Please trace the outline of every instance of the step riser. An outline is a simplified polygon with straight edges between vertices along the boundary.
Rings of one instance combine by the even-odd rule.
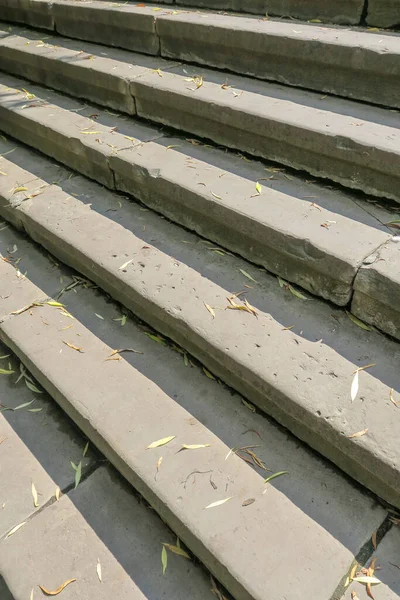
[[[96,60],[85,60],[80,54],[78,62],[70,59],[68,63],[55,59],[58,50],[46,54],[18,49],[6,38],[0,45],[0,56],[4,70],[76,95],[116,109],[148,119],[210,139],[215,142],[293,167],[323,178],[329,178],[348,187],[400,201],[400,153],[391,141],[396,132],[392,127],[380,129],[376,124],[369,135],[357,132],[357,123],[346,117],[338,119],[328,112],[318,127],[308,126],[308,120],[321,117],[317,111],[305,105],[286,104],[286,109],[292,111],[289,122],[285,122],[273,101],[269,101],[267,110],[259,111],[256,95],[243,93],[239,98],[217,95],[214,86],[203,91],[206,84],[199,89],[200,95],[196,95],[185,81],[185,72],[177,79],[176,73],[165,71],[162,77],[150,69],[138,70],[138,76],[116,75],[113,67],[101,66],[96,68]],[[376,143],[377,135],[386,135],[390,140],[387,149]],[[330,107],[321,100],[321,111]],[[353,108],[346,104],[344,111]]]
[[[217,15],[200,15],[186,12],[176,15],[165,9],[155,13],[152,9],[124,6],[113,8],[106,3],[96,1],[88,5],[68,1],[47,5],[43,19],[51,10],[55,30],[62,35],[139,52],[192,62],[229,70],[241,74],[393,107],[400,107],[398,88],[400,84],[399,68],[399,47],[395,38],[378,39],[377,35],[359,32],[323,29],[317,26],[300,25],[298,30],[291,24]],[[379,75],[380,85],[376,87],[376,80]]]

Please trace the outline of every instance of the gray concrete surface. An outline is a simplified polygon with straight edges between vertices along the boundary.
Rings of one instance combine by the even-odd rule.
[[[52,13],[52,3],[47,0],[0,0],[0,14],[2,19],[13,22],[22,23],[35,27],[53,30],[54,28],[54,19]]]
[[[291,332],[283,333],[281,323],[271,318],[271,301],[263,304],[257,320],[251,315],[225,310],[227,296],[250,281],[241,273],[250,267],[240,262],[235,268],[243,277],[236,287],[221,287],[223,280],[212,271],[211,281],[204,276],[207,271],[204,260],[195,265],[175,258],[181,254],[182,231],[177,245],[166,252],[143,240],[143,231],[127,227],[130,218],[124,217],[120,225],[109,218],[109,202],[104,207],[104,214],[91,210],[89,205],[58,189],[48,197],[45,193],[19,206],[24,227],[32,237],[68,264],[73,265],[154,327],[174,339],[197,357],[210,369],[332,460],[354,477],[393,503],[398,503],[398,459],[394,437],[387,435],[387,425],[391,423],[394,407],[389,398],[390,387],[399,388],[396,368],[391,372],[391,387],[372,371],[362,372],[363,386],[361,404],[366,396],[371,399],[361,412],[358,403],[350,403],[350,390],[354,369],[363,365],[364,346],[344,356],[325,343],[321,329],[312,343]],[[372,434],[359,439],[347,439],[348,435],[363,430],[371,421],[375,426]],[[393,343],[384,357],[395,361],[398,356],[398,347]],[[280,304],[282,292],[277,287],[273,292],[273,305]],[[217,314],[215,319],[205,310],[204,301],[216,308]],[[329,398],[324,409],[321,405],[320,387],[324,388],[324,398]],[[259,282],[261,273],[250,268],[250,276]],[[369,362],[377,362],[377,349],[373,348]],[[129,260],[133,260],[123,270],[119,268]],[[275,357],[271,363],[271,348]],[[381,398],[387,398],[383,407]]]
[[[217,10],[227,10],[252,14],[294,18],[306,20],[317,19],[322,21],[343,24],[359,24],[364,6],[363,0],[337,0],[323,5],[317,0],[197,0],[175,0],[181,11],[187,7],[202,8]],[[30,10],[38,10],[37,5],[44,4],[43,12],[47,13],[50,8],[55,12],[58,4],[64,2],[57,0],[53,2],[49,0],[0,0],[0,6],[5,12],[3,19],[52,29],[53,24],[52,20],[42,19],[42,26],[39,20],[34,21],[26,9],[29,5]],[[121,8],[121,2],[108,2],[111,7]],[[172,0],[163,0],[161,6],[173,4]],[[158,10],[158,4],[154,10]]]
[[[376,559],[376,567],[379,567],[374,574],[382,583],[378,585],[374,585],[371,590],[375,600],[397,600],[400,596],[400,582],[399,571],[400,567],[399,563],[400,551],[400,531],[398,527],[393,527],[385,536],[379,545],[374,555]],[[354,591],[361,599],[366,597],[365,585],[357,583],[351,583],[342,599],[349,600],[352,598],[351,593]],[[364,566],[368,567],[371,561],[369,559]]]
[[[171,10],[169,6],[154,7],[138,6],[133,4],[107,3],[103,1],[59,0],[42,4],[44,13],[51,12],[57,33],[71,37],[155,55],[161,54],[167,57],[230,70],[234,72],[380,104],[399,108],[400,102],[397,91],[399,80],[397,65],[400,51],[400,39],[395,36],[387,36],[361,31],[321,27],[318,23],[307,24],[303,23],[294,28],[292,23],[208,12]],[[380,87],[375,86],[377,72],[380,78]]]
[[[273,541],[286,549],[285,572],[290,564],[297,564],[299,551],[309,564],[321,559],[329,564],[329,574],[317,572],[311,586],[310,580],[303,580],[305,593],[317,586],[323,597],[330,598],[340,578],[351,562],[352,553],[329,533],[273,486],[262,496],[262,478],[235,455],[225,460],[229,448],[152,382],[124,361],[112,361],[100,371],[98,367],[112,350],[76,320],[68,339],[82,346],[83,354],[64,347],[62,341],[66,334],[60,330],[67,319],[49,306],[36,309],[32,316],[26,313],[2,323],[2,335],[60,404],[138,490],[146,497],[161,516],[237,598],[264,598],[265,581],[257,575],[263,572],[261,565],[267,560],[272,567],[267,580],[273,598],[298,592],[300,583],[297,579],[283,580],[279,570],[282,566],[281,556],[276,551]],[[206,482],[199,487],[194,484],[182,488],[182,482],[193,470],[206,471],[212,469],[216,490]],[[147,444],[172,432],[178,432],[174,442],[155,452],[146,450]],[[210,443],[212,448],[175,454],[185,439],[193,443]],[[227,493],[234,497],[223,508],[224,520],[215,508],[205,514],[204,509],[211,502],[225,498]],[[159,475],[155,480],[155,466],[161,453],[164,459]],[[257,499],[250,510],[240,504],[249,497]],[[85,371],[85,378],[75,381],[69,374]],[[233,536],[241,541],[240,547],[227,541]],[[382,515],[378,510],[374,526],[378,525]],[[257,544],[261,544],[264,552],[254,553]],[[366,523],[369,530],[373,520],[370,513]],[[49,324],[44,331],[42,318]],[[267,531],[270,545],[265,547]],[[109,412],[110,405],[119,409]]]
[[[157,14],[156,26],[161,43],[161,52],[163,56],[232,71],[238,73],[351,98],[393,107],[400,107],[399,90],[399,79],[400,37],[347,29],[321,27],[317,24],[297,24],[223,15],[183,12],[177,15],[165,10]],[[380,79],[380,86],[376,86],[377,72]]]
[[[132,194],[145,203],[170,218],[232,250],[314,293],[341,305],[347,304],[351,296],[354,278],[364,259],[390,238],[389,230],[382,223],[384,219],[369,214],[371,205],[356,202],[343,194],[296,180],[272,170],[268,172],[262,164],[243,160],[210,147],[194,146],[186,140],[163,137],[161,132],[133,121],[128,130],[123,117],[113,116],[103,121],[103,114],[96,113],[96,121],[92,119],[94,109],[53,93],[46,98],[55,105],[27,107],[20,92],[11,94],[11,85],[26,89],[22,81],[6,77],[2,90],[3,128],[22,140],[107,185]],[[3,198],[14,206],[22,202],[41,185],[57,182],[58,174],[49,179],[45,172],[45,162],[25,155],[26,164],[20,159],[19,166],[31,165],[31,172],[24,172],[16,163],[15,142],[2,144],[4,151],[14,150],[12,156],[3,158],[5,176],[0,182]],[[22,180],[31,183],[27,192],[12,193]],[[30,85],[30,91],[40,98],[44,90]],[[8,218],[19,218],[19,211],[10,212]],[[96,136],[84,135],[96,126]],[[46,188],[43,193],[52,195],[54,188]],[[258,180],[262,190],[259,195],[255,187]],[[40,185],[35,177],[45,177]],[[154,144],[142,143],[154,139]],[[385,215],[386,222],[393,218]]]
[[[120,4],[116,7],[110,2],[95,1],[87,4],[73,0],[65,0],[52,3],[52,12],[58,33],[74,38],[86,40],[154,55],[160,53],[160,45],[159,38],[156,32],[156,13],[152,7],[138,7],[134,5]]]
[[[160,58],[137,55],[109,48],[104,58],[104,48],[84,42],[75,42],[56,37],[58,47],[26,42],[35,40],[35,34],[25,32],[23,36],[11,35],[0,40],[0,56],[5,70],[130,113],[135,110],[138,116],[183,130],[248,153],[284,164],[371,194],[399,201],[399,114],[345,100],[244,78],[232,75],[228,79],[233,89],[222,89],[226,76],[215,71],[190,67],[173,67],[172,63],[162,63]],[[122,55],[129,57],[129,61],[140,60],[142,65],[128,65]],[[189,81],[201,75],[201,80]]]
[[[352,309],[353,313],[394,337],[400,340],[400,241],[396,237],[384,244],[374,257],[374,261],[363,266],[358,273],[354,285],[355,290],[352,301]]]
[[[399,0],[369,0],[368,6],[367,21],[368,25],[382,27],[395,27],[400,25],[400,4]]]

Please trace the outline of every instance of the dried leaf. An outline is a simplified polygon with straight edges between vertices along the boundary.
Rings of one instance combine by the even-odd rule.
[[[262,191],[262,187],[260,183],[258,182],[257,181],[255,188],[256,186],[256,190],[259,195],[260,195]]]
[[[205,507],[205,509],[213,508],[221,505],[225,503],[234,497],[228,497],[228,498],[214,502]]]
[[[43,303],[53,307],[64,307],[65,305],[59,302],[55,301],[50,301]]]
[[[354,591],[352,591],[351,594],[351,599],[354,600],[359,600],[359,597],[358,597],[356,592]]]
[[[375,551],[377,548],[377,531],[376,531],[372,534],[371,541],[372,545]]]
[[[96,569],[98,578],[101,583],[102,580],[102,573],[100,561],[98,558]]]
[[[118,271],[123,270],[134,260],[132,259],[130,259],[118,268]]]
[[[207,310],[209,311],[213,318],[215,318],[215,313],[212,307],[206,303],[204,301],[204,304]]]
[[[390,401],[398,408],[400,406],[400,402],[396,401],[393,396],[394,388],[391,388],[389,395]]]
[[[26,191],[28,190],[28,188],[24,186],[18,186],[20,187],[16,187],[13,191],[13,194],[15,194],[19,192]]]
[[[251,275],[244,270],[243,269],[239,269],[239,270],[243,276],[244,275],[247,278],[253,282],[258,283]]]
[[[254,503],[255,502],[255,498],[251,498],[246,500],[242,503],[243,508],[244,507],[248,506]]]
[[[76,581],[76,578],[73,578],[66,581],[58,588],[56,590],[52,591],[47,590],[46,588],[41,585],[39,585],[40,589],[44,592],[43,593],[49,596],[54,596],[59,594],[71,583]]]
[[[34,596],[34,588],[32,588],[30,595],[30,600],[33,600]]]
[[[215,380],[215,377],[204,367],[203,366],[203,371],[206,376],[210,379]]]
[[[81,477],[82,473],[82,463],[81,460],[77,466],[75,473],[75,489],[76,489],[80,482]]]
[[[351,401],[353,402],[355,399],[357,395],[359,388],[359,371],[357,370],[354,375],[351,387]]]
[[[255,407],[250,403],[246,401],[246,400],[242,398],[242,404],[252,412],[255,413],[256,411]]]
[[[210,193],[216,198],[221,200],[222,198],[216,194],[212,192]]]
[[[26,521],[23,522],[17,525],[9,531],[6,537],[8,537],[7,538],[11,536],[15,533],[23,526],[26,524]]]
[[[56,490],[55,491],[55,495],[56,501],[59,501],[61,491],[59,487],[57,486]]]
[[[348,579],[353,580],[358,568],[358,563],[355,563],[352,568]]]
[[[148,445],[146,449],[151,449],[159,447],[167,444],[177,437],[174,434],[173,436],[169,436],[158,440],[153,442],[149,445]]]
[[[287,286],[291,293],[298,298],[304,300],[308,300],[308,298],[301,293],[295,288],[290,284],[287,285]]]
[[[33,482],[32,481],[31,488],[34,505],[35,508],[39,506],[38,500],[38,496],[37,491]]]
[[[84,450],[83,451],[82,457],[84,458],[86,456],[89,446],[89,441],[88,441],[85,446]]]
[[[76,346],[70,343],[63,340],[62,340],[64,344],[71,348],[72,349],[81,353],[85,353],[84,352],[82,349],[82,348]]]
[[[28,388],[29,389],[33,392],[36,393],[40,393],[38,394],[44,393],[40,390],[26,378],[25,379],[25,383]]]
[[[88,135],[93,134],[100,134],[103,132],[99,131],[82,131],[84,130],[80,131],[81,134],[86,134]]]
[[[167,548],[173,553],[188,559],[190,560],[190,556],[179,546],[175,546],[171,544],[167,543],[163,543],[163,546]]]
[[[271,475],[264,480],[264,483],[268,483],[269,482],[275,478],[288,473],[287,471],[279,471],[281,472],[277,472]]]
[[[167,552],[165,547],[163,544],[161,553],[162,571],[163,575],[165,574],[167,567],[167,562],[168,558],[167,557]]]
[[[369,430],[368,428],[367,428],[363,430],[355,433],[346,437],[348,437],[348,439],[358,438],[361,437],[366,434]]]
[[[120,348],[122,349],[117,349],[112,351],[112,353],[108,356],[111,357],[115,355],[118,354],[125,352],[130,352],[138,354],[144,354],[143,352],[130,348]]]
[[[192,445],[182,444],[181,450],[187,449],[188,450],[192,450],[209,447],[212,445],[208,444],[196,444]]]
[[[348,311],[345,311],[350,320],[354,323],[359,327],[367,331],[371,331],[371,328],[362,321],[359,319],[354,315]]]
[[[364,584],[370,584],[377,585],[381,583],[381,581],[375,577],[373,576],[364,575],[353,578],[353,581],[356,582]]]

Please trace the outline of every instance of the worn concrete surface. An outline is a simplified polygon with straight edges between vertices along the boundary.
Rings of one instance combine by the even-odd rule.
[[[171,10],[170,6],[150,7],[131,4],[107,3],[103,1],[59,0],[54,2],[43,3],[43,10],[52,14],[55,28],[59,34],[154,55],[161,54],[166,57],[202,64],[275,81],[394,107],[400,107],[398,89],[399,79],[397,66],[400,52],[400,38],[393,36],[384,37],[364,31],[322,27],[317,24],[300,24],[294,29],[293,24],[248,17],[217,14],[208,12]],[[380,87],[375,86],[377,72],[380,78]]]
[[[382,224],[395,217],[370,214],[372,205],[356,202],[338,191],[330,191],[292,178],[256,162],[244,161],[223,151],[196,145],[196,141],[163,137],[161,132],[133,122],[128,130],[124,117],[93,114],[95,108],[75,102],[53,93],[47,98],[56,105],[26,107],[25,94],[18,92],[12,93],[11,85],[25,89],[23,81],[7,78],[2,89],[3,128],[49,155],[113,188],[126,191],[170,218],[240,254],[316,294],[343,306],[350,300],[355,276],[364,259],[390,238],[389,229]],[[57,181],[59,174],[49,177],[44,166],[47,162],[25,152],[19,160],[15,150],[15,142],[2,143],[5,176],[0,181],[3,197],[14,206],[24,202],[31,193],[52,194],[56,190],[44,186]],[[27,191],[14,193],[15,185],[31,181]],[[44,90],[35,86],[28,86],[31,93],[40,98]],[[12,211],[7,218],[18,218],[18,212]],[[26,173],[13,163],[32,170]],[[95,128],[96,136],[84,135]],[[256,188],[257,180],[263,191],[259,194]],[[153,139],[155,144],[142,144]],[[12,157],[4,154],[12,149]],[[46,180],[39,183],[35,176]]]
[[[374,261],[364,265],[358,273],[354,285],[355,290],[352,301],[352,311],[360,318],[374,325],[395,338],[400,339],[400,239],[396,238],[387,242],[374,256]]]
[[[378,578],[382,583],[378,585],[374,585],[371,590],[375,600],[397,600],[400,596],[400,563],[399,559],[400,555],[400,529],[395,526],[384,537],[373,556],[376,558],[376,567],[381,567],[375,571],[374,576]],[[360,599],[366,597],[365,585],[356,582],[350,584],[346,593],[343,597],[343,600],[350,600],[352,592],[356,592]],[[368,567],[371,561],[369,559],[364,566]]]
[[[321,597],[330,598],[343,572],[347,568],[353,554],[273,486],[263,496],[263,479],[235,455],[225,460],[228,449],[220,440],[148,379],[124,361],[103,363],[112,350],[76,321],[66,341],[80,343],[83,353],[64,347],[62,342],[66,334],[59,331],[66,321],[57,311],[45,307],[36,309],[32,317],[26,313],[3,323],[1,334],[61,405],[134,486],[146,497],[161,516],[237,598],[264,598],[266,580],[259,575],[266,560],[270,566],[268,584],[272,598],[280,598],[282,594],[297,597],[301,585],[303,595],[318,587]],[[295,571],[299,551],[309,565],[321,560],[329,565],[329,573],[316,572],[311,580],[282,579],[282,556],[275,549],[285,547],[285,570]],[[182,491],[182,482],[193,470],[206,471],[211,469],[217,490],[213,489],[208,483],[200,489],[193,485]],[[172,434],[176,432],[177,438],[160,452],[145,450],[150,442]],[[203,512],[208,503],[224,499],[228,494],[233,498],[224,505],[222,521],[221,512]],[[211,448],[177,453],[182,443],[209,443]],[[69,373],[85,371],[85,379],[73,380]],[[164,458],[159,474],[155,479],[155,467],[161,454]],[[248,498],[256,498],[251,508],[240,506]],[[241,541],[240,547],[232,543],[232,535]],[[49,324],[44,333],[41,316]],[[269,538],[269,547],[265,547],[265,535]],[[264,551],[253,553],[259,545]],[[105,367],[99,372],[99,364]]]
[[[393,107],[400,107],[400,101],[398,92],[399,84],[400,37],[347,29],[329,28],[314,24],[301,24],[285,23],[233,16],[184,12],[177,15],[163,11],[168,14],[158,13],[156,24],[161,43],[161,52],[163,56],[230,70],[234,72],[351,98]],[[380,79],[380,87],[376,86],[377,72]]]
[[[47,197],[44,193],[20,206],[24,227],[31,236],[64,261],[80,270],[141,317],[180,343],[225,380],[338,464],[353,476],[390,501],[397,504],[398,492],[397,453],[393,436],[387,436],[387,426],[395,409],[389,398],[390,387],[399,388],[395,367],[390,376],[391,384],[389,388],[372,371],[363,373],[363,397],[371,399],[360,412],[360,404],[350,402],[352,371],[364,363],[365,345],[337,355],[335,339],[332,349],[326,345],[325,337],[332,334],[319,330],[312,343],[293,333],[283,334],[280,322],[270,318],[271,306],[280,305],[282,292],[277,288],[272,290],[272,302],[262,299],[258,321],[251,315],[223,310],[227,306],[226,296],[241,289],[246,279],[243,274],[237,283],[222,287],[224,279],[208,268],[202,257],[196,265],[191,257],[180,258],[184,244],[181,231],[176,243],[163,251],[156,248],[152,239],[144,241],[142,230],[129,219],[130,203],[120,223],[111,220],[109,211],[114,206],[108,199],[101,210],[98,195],[95,202],[104,215],[89,209],[92,203],[87,204],[65,193],[62,201],[59,190],[57,196]],[[362,430],[371,422],[375,423],[374,434],[350,441],[346,436]],[[387,359],[397,361],[399,348],[392,343],[386,351],[381,349]],[[204,306],[205,301],[218,312],[214,321]],[[239,261],[234,270],[247,273],[249,266]],[[259,282],[260,272],[250,268],[250,277]],[[374,357],[378,351],[375,345],[367,363],[378,361]],[[129,260],[133,261],[123,269],[119,268]],[[321,385],[325,391],[322,399],[319,389]],[[78,180],[76,189],[84,189]],[[270,355],[272,347],[274,356],[272,364]],[[381,398],[386,398],[384,408]]]
[[[367,21],[368,25],[382,27],[395,27],[400,25],[400,4],[399,0],[369,0],[368,6]]]
[[[35,27],[53,30],[54,28],[54,20],[52,12],[52,3],[47,0],[0,0],[0,11],[1,19],[8,21],[26,24]]]
[[[64,0],[52,4],[52,12],[56,25],[57,32],[63,35],[127,49],[148,54],[159,54],[160,47],[158,35],[156,34],[155,19],[156,14],[151,7],[137,7],[133,5],[122,5],[114,7],[112,3],[107,3],[100,1],[94,1],[87,4],[73,0]]]
[[[142,117],[211,139],[216,142],[311,173],[366,192],[399,201],[399,115],[382,109],[332,97],[325,98],[318,94],[266,83],[232,75],[228,80],[233,89],[220,87],[226,82],[226,77],[215,71],[190,67],[175,67],[170,63],[160,64],[161,59],[127,53],[131,62],[139,56],[143,66],[127,65],[121,58],[122,50],[107,48],[107,58],[101,57],[101,47],[85,42],[78,43],[56,37],[58,47],[44,48],[42,44],[27,44],[29,35],[4,37],[0,42],[0,55],[4,69],[79,95],[113,107],[132,112],[126,105],[134,100],[137,114]],[[65,78],[59,76],[65,65],[68,71]],[[117,88],[119,92],[108,94],[110,88]],[[187,81],[201,75],[203,80]],[[126,97],[128,78],[130,95]],[[118,76],[115,67],[122,67]],[[69,50],[71,44],[75,44],[75,50]],[[97,56],[87,61],[85,56]],[[104,87],[99,89],[104,76]]]

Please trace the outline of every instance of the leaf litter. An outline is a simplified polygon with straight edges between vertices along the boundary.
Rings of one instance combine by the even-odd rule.
[[[31,486],[31,490],[33,499],[34,506],[36,509],[39,505],[38,500],[38,494],[35,486],[33,482],[32,482]]]
[[[205,509],[208,509],[217,507],[224,504],[228,501],[233,498],[232,495],[231,497],[225,498],[225,499],[214,502],[205,507]]]
[[[50,591],[43,586],[39,585],[40,588],[45,595],[51,596],[55,596],[59,594],[69,585],[74,582],[76,582],[76,578],[73,578],[66,581],[55,590],[54,591]]]
[[[155,441],[150,444],[145,448],[148,449],[153,449],[158,447],[163,446],[169,443],[174,439],[177,437],[174,434],[173,436],[169,436]]]
[[[348,436],[346,437],[349,439],[359,438],[367,434],[369,430],[369,428],[366,428],[366,429],[359,431]]]

